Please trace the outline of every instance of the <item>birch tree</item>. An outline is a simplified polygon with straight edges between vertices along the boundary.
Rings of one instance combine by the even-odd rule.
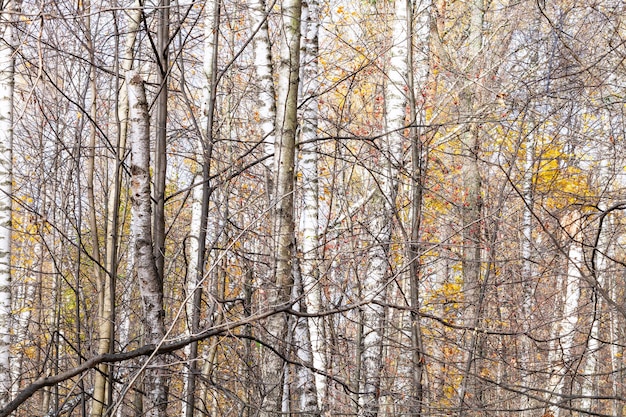
[[[395,1],[392,23],[392,31],[388,77],[388,84],[385,90],[385,116],[387,133],[382,144],[383,155],[382,175],[376,179],[378,186],[374,202],[377,211],[370,223],[370,231],[373,244],[369,252],[366,274],[363,284],[363,295],[371,303],[363,308],[362,322],[363,332],[363,346],[361,354],[362,379],[359,390],[359,415],[365,417],[378,416],[384,331],[385,327],[385,310],[383,306],[386,300],[385,296],[389,269],[390,246],[392,238],[392,226],[395,214],[399,172],[403,163],[403,149],[404,131],[406,127],[407,81],[407,39],[409,35],[407,31],[407,0]]]
[[[266,190],[269,200],[273,195],[274,169],[274,147],[276,139],[276,102],[268,23],[268,12],[265,0],[249,0],[251,22],[254,33],[253,43],[254,65],[256,77],[258,84],[258,115],[264,154],[263,164],[266,171]]]
[[[165,334],[162,286],[158,276],[153,250],[151,224],[152,216],[150,190],[150,144],[148,102],[145,95],[144,82],[138,72],[132,72],[128,84],[130,138],[131,156],[131,184],[134,245],[136,272],[143,303],[143,314],[144,340],[147,345],[157,345],[161,343]],[[167,400],[167,390],[165,376],[165,362],[162,356],[158,355],[153,358],[149,368],[146,372],[144,412],[148,417],[162,417],[166,416]]]
[[[300,56],[300,30],[301,2],[297,0],[286,0],[282,6],[283,25],[285,37],[282,42],[277,93],[277,103],[275,161],[275,198],[274,225],[275,257],[274,280],[268,292],[268,302],[271,307],[287,303],[291,296],[294,281],[292,273],[294,252],[294,195],[295,145],[297,125],[297,114]],[[281,402],[283,395],[284,364],[282,358],[270,352],[263,367],[265,390],[265,398],[261,412],[261,416],[269,416],[282,410]],[[272,345],[278,348],[279,353],[284,354],[285,349],[284,341],[287,335],[287,318],[285,314],[278,314],[269,318],[266,326]]]
[[[435,8],[432,0],[422,0],[415,5],[416,24],[414,25],[413,7],[409,7],[407,14],[408,35],[407,39],[408,51],[408,71],[407,76],[411,122],[414,126],[410,128],[412,173],[411,184],[411,211],[409,244],[407,248],[409,267],[409,289],[411,310],[409,320],[409,330],[412,352],[409,371],[412,397],[409,407],[412,415],[421,416],[423,399],[424,361],[424,347],[419,312],[421,302],[420,289],[420,278],[423,274],[421,265],[422,249],[419,244],[422,234],[422,206],[424,199],[424,192],[427,158],[425,148],[426,130],[429,120],[426,109],[432,99],[428,93],[428,82],[434,61],[431,52],[431,33],[434,25],[433,16]],[[423,102],[418,103],[417,96],[423,97]]]
[[[522,228],[523,240],[521,246],[522,266],[521,270],[522,280],[522,312],[527,325],[532,323],[533,295],[533,285],[532,276],[533,272],[532,261],[532,222],[533,202],[534,154],[534,135],[530,133],[525,141],[525,156],[523,176],[523,201]],[[521,341],[521,350],[520,355],[522,371],[521,380],[522,389],[528,389],[531,385],[531,376],[529,370],[531,367],[530,355],[531,347],[530,341],[524,336]],[[520,407],[525,416],[529,413],[531,404],[529,396],[522,394],[520,397]],[[531,331],[527,327],[525,331]]]
[[[205,273],[207,233],[209,210],[210,186],[209,182],[213,143],[213,130],[215,106],[219,29],[220,0],[205,3],[205,31],[203,73],[204,77],[202,114],[200,128],[201,132],[200,138],[196,144],[196,156],[200,169],[194,174],[194,189],[192,193],[192,214],[190,236],[190,259],[188,273],[191,277],[187,284],[187,314],[191,321],[189,325],[190,335],[199,332],[202,297],[202,290],[205,279]],[[189,417],[194,416],[195,404],[195,389],[198,370],[197,358],[198,354],[198,342],[193,342],[188,349],[189,369],[185,383],[185,400],[184,416]],[[209,316],[213,313],[214,306],[210,306]]]
[[[462,251],[462,268],[464,292],[467,305],[466,317],[468,326],[477,328],[480,321],[480,302],[482,242],[482,180],[480,174],[480,122],[478,118],[480,65],[483,42],[483,25],[485,6],[484,0],[474,0],[470,5],[470,19],[468,33],[467,58],[463,68],[464,84],[459,98],[463,124],[462,147],[466,159],[462,168],[464,195],[461,210],[463,246]],[[469,342],[467,360],[460,395],[460,407],[463,414],[466,394],[469,389],[474,397],[478,397],[478,385],[470,386],[470,370],[476,367],[475,358],[479,353],[479,334],[473,332]]]
[[[11,304],[11,245],[12,187],[12,162],[14,71],[15,35],[13,26],[14,14],[17,10],[17,1],[5,1],[0,6],[0,172],[0,408],[10,400],[11,392],[11,386],[10,357],[12,317]]]
[[[566,271],[561,277],[562,305],[562,316],[555,324],[551,347],[551,364],[548,397],[548,403],[560,403],[563,396],[566,392],[566,376],[573,358],[573,351],[577,325],[580,295],[580,285],[582,277],[583,260],[582,237],[582,220],[577,212],[567,214],[563,220],[564,229],[572,240],[567,251],[567,266]],[[546,408],[557,417],[562,415],[562,408],[550,405]]]
[[[303,103],[301,137],[301,159],[299,163],[303,205],[300,221],[302,261],[302,286],[307,313],[315,315],[322,311],[322,291],[319,270],[319,223],[318,148],[319,99],[318,94],[320,88],[318,63],[320,14],[318,0],[309,0],[303,4],[302,19],[302,75]],[[311,365],[317,370],[326,370],[325,339],[324,318],[312,316],[306,320],[310,337]],[[327,385],[326,378],[318,372],[314,376],[317,395],[317,404],[321,410],[327,410]]]
[[[105,260],[106,276],[102,285],[101,304],[100,310],[101,316],[98,328],[100,342],[98,346],[98,354],[104,354],[110,352],[113,333],[114,301],[112,296],[117,274],[117,252],[118,242],[120,197],[122,185],[123,161],[125,157],[128,125],[128,98],[126,80],[130,75],[134,59],[134,51],[137,33],[141,19],[141,10],[139,0],[135,0],[127,15],[127,32],[120,64],[120,72],[123,77],[119,90],[117,114],[118,123],[117,142],[111,168],[114,173],[112,187],[108,195],[107,212]],[[90,416],[95,417],[102,416],[107,397],[106,393],[108,366],[104,364],[99,367],[99,371],[95,377],[93,399]]]

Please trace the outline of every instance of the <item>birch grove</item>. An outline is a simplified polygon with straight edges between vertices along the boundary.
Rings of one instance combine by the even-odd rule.
[[[624,81],[626,76],[626,10],[621,1],[359,1],[355,0],[73,1],[0,0],[0,416],[343,416],[619,416],[626,413],[624,360],[626,328],[626,241]]]

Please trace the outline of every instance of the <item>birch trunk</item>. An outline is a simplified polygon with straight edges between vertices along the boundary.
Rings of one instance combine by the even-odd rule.
[[[465,193],[465,198],[463,206],[463,263],[462,267],[466,298],[468,305],[468,325],[473,326],[477,316],[477,308],[476,303],[480,278],[481,242],[481,213],[482,209],[481,188],[482,187],[478,162],[480,147],[479,128],[475,118],[475,112],[477,101],[476,85],[474,81],[478,69],[475,61],[480,53],[482,46],[482,35],[484,0],[474,0],[472,7],[471,16],[468,53],[470,62],[467,66],[467,83],[462,93],[461,102],[464,119],[463,121],[466,125],[463,141],[467,158],[462,170]]]
[[[617,342],[622,338],[623,327],[621,321],[620,314],[612,310],[609,315],[609,332],[612,342],[610,348],[611,359],[610,363],[612,394],[616,397],[611,403],[611,411],[614,416],[621,417],[623,414],[620,398],[624,398],[622,384],[623,369],[622,360],[624,353],[623,347]],[[611,299],[617,300],[621,293],[621,287],[616,284],[617,278],[616,274],[612,274],[609,292]]]
[[[140,75],[134,72],[128,82],[131,159],[131,180],[133,228],[136,272],[143,304],[144,340],[146,344],[157,344],[161,342],[165,334],[163,300],[162,288],[157,271],[153,249],[153,243],[151,227],[152,216],[150,190],[150,145],[148,103],[146,99],[143,81]],[[145,391],[144,412],[147,417],[166,417],[167,393],[165,375],[165,362],[161,355],[156,355],[146,373],[144,387]]]
[[[385,113],[388,133],[383,145],[384,159],[383,175],[378,181],[380,188],[372,202],[377,210],[370,224],[370,232],[375,243],[370,251],[366,274],[363,284],[363,296],[372,302],[363,308],[362,318],[363,336],[363,346],[361,354],[361,380],[359,392],[359,416],[369,417],[378,415],[379,408],[385,314],[385,310],[381,304],[385,302],[386,280],[388,273],[388,259],[398,186],[398,177],[403,158],[402,145],[406,123],[407,54],[407,0],[395,1],[394,16],[392,22],[392,42],[390,62],[388,74],[389,82],[385,92]]]
[[[522,264],[521,272],[522,292],[522,311],[524,323],[524,332],[530,331],[529,324],[533,322],[533,301],[534,295],[532,259],[532,212],[533,208],[534,146],[534,138],[532,134],[527,137],[526,142],[524,170],[523,177],[523,189],[522,191],[524,203],[522,218],[522,228],[523,238],[521,246]],[[527,391],[533,386],[532,383],[530,370],[531,366],[531,346],[530,339],[522,334],[521,339],[520,361],[521,367],[521,390]],[[520,406],[522,417],[528,416],[531,411],[531,401],[529,396],[522,394],[520,397]]]
[[[275,150],[276,206],[274,214],[274,232],[276,260],[274,282],[268,293],[268,301],[270,308],[286,303],[290,299],[293,283],[292,273],[294,252],[294,172],[299,75],[300,29],[301,5],[300,0],[286,0],[282,6],[283,24],[285,37],[281,50],[281,60],[279,76],[276,127],[278,134]],[[264,417],[272,415],[281,411],[283,375],[283,359],[270,352],[262,370],[265,384],[265,398],[260,415]],[[287,316],[283,313],[274,315],[267,320],[266,326],[270,341],[282,355],[286,352],[284,341],[287,335]]]
[[[120,198],[123,168],[123,161],[125,157],[128,122],[128,96],[125,81],[123,80],[119,90],[118,98],[117,115],[118,129],[116,153],[111,164],[115,174],[112,189],[109,193],[107,205],[107,230],[105,254],[105,265],[108,276],[104,278],[100,300],[100,319],[98,325],[98,334],[100,339],[98,347],[98,354],[104,354],[110,352],[114,329],[114,299],[113,295],[117,272],[117,254]],[[135,0],[129,10],[126,37],[120,65],[120,72],[126,81],[133,64],[135,44],[141,18],[140,0]],[[100,364],[95,377],[93,398],[90,417],[101,417],[106,403],[106,379],[110,368],[105,364]]]
[[[318,314],[322,309],[322,291],[319,273],[319,228],[318,147],[317,137],[319,114],[319,100],[317,96],[320,85],[318,71],[319,4],[318,0],[308,0],[303,6],[302,14],[303,28],[302,62],[303,112],[302,116],[301,155],[299,166],[301,173],[301,183],[303,206],[300,222],[302,262],[302,286],[306,311],[311,314]],[[309,317],[302,325],[308,327],[307,333],[310,337],[309,346],[311,354],[311,363],[315,369],[326,371],[324,318],[320,317]],[[326,404],[327,388],[326,377],[315,372],[316,407],[323,412],[328,412],[328,404]],[[308,369],[300,372],[310,372]],[[313,403],[310,398],[307,403]],[[311,394],[310,389],[306,393]]]
[[[415,126],[410,129],[412,174],[411,183],[411,209],[410,242],[408,246],[410,308],[409,327],[407,332],[410,336],[411,349],[412,353],[409,364],[410,368],[407,380],[411,382],[409,389],[412,397],[409,404],[409,415],[418,417],[422,415],[424,367],[425,361],[423,340],[419,314],[420,304],[420,278],[422,274],[422,266],[421,262],[422,250],[420,246],[421,234],[423,194],[426,170],[426,159],[423,143],[425,137],[424,128]],[[408,53],[408,77],[409,105],[412,123],[426,126],[429,121],[426,112],[427,101],[431,100],[427,92],[427,86],[430,73],[429,69],[433,61],[430,48],[431,16],[434,7],[432,0],[419,2],[419,8],[416,12],[416,25],[414,30],[412,8],[408,8],[407,23],[409,35],[407,39]],[[421,48],[414,48],[414,38],[420,42]],[[415,96],[424,97],[424,101],[419,103]]]
[[[11,307],[11,227],[12,205],[12,159],[13,125],[14,63],[14,29],[11,24],[16,4],[12,1],[6,1],[0,8],[0,65],[0,408],[10,400],[11,394],[10,351],[11,341],[12,314]]]
[[[299,399],[298,409],[294,411],[304,416],[320,416],[314,375],[309,367],[313,364],[313,359],[309,327],[309,323],[307,319],[302,317],[294,317],[296,323],[292,338],[295,346],[297,356],[300,362],[307,365],[298,367],[296,371],[296,386],[294,390],[295,397]],[[302,275],[299,270],[297,263],[294,267],[294,284],[292,294],[292,298],[296,300],[303,296]],[[303,308],[304,301],[299,301],[294,304],[294,310],[307,312],[306,308]]]
[[[550,338],[556,342],[550,347],[553,352],[551,375],[548,389],[549,401],[560,403],[566,388],[565,380],[572,358],[572,352],[578,319],[578,311],[580,294],[581,270],[584,264],[583,249],[580,243],[581,235],[581,219],[576,217],[576,213],[564,217],[565,228],[571,240],[569,247],[567,261],[567,274],[562,279],[563,307],[561,319],[555,324],[558,329],[555,335]],[[561,407],[549,406],[548,409],[557,417],[561,415]]]
[[[87,183],[88,217],[92,247],[91,255],[94,260],[93,271],[97,281],[98,297],[98,306],[99,340],[98,347],[99,353],[109,353],[111,346],[111,334],[113,329],[110,304],[112,303],[108,277],[101,268],[102,263],[96,214],[96,208],[94,192],[94,180],[96,137],[96,128],[95,123],[97,115],[97,94],[95,56],[94,45],[91,32],[91,2],[85,0],[84,4],[86,17],[85,22],[86,41],[85,45],[90,61],[89,87],[91,98],[91,102],[89,108],[91,121],[90,128],[89,143],[87,147],[87,160],[86,165]],[[107,381],[109,366],[101,366],[95,382],[92,410],[92,415],[100,416],[107,401]]]
[[[596,149],[598,161],[601,161],[598,170],[598,186],[601,190],[601,199],[597,206],[601,213],[598,220],[599,230],[595,244],[592,250],[593,254],[591,260],[591,271],[595,281],[595,285],[600,288],[607,288],[610,259],[614,259],[614,254],[611,243],[611,237],[614,232],[614,227],[612,215],[607,213],[607,202],[608,198],[603,195],[605,191],[611,191],[613,187],[609,163],[605,156],[613,153],[611,147],[601,145]],[[595,292],[594,297],[594,304],[591,327],[587,342],[587,358],[584,368],[581,394],[583,398],[581,402],[581,409],[590,412],[595,404],[591,397],[597,394],[598,384],[597,369],[599,362],[600,338],[600,316],[602,312],[603,301]],[[614,401],[611,401],[611,410],[614,415],[618,415]],[[610,327],[614,319],[611,315],[611,308],[607,312]],[[611,356],[618,352],[613,353],[614,343],[611,343]],[[616,395],[615,388],[612,383],[613,395]],[[615,341],[609,332],[609,338]]]
[[[479,100],[477,89],[480,70],[477,62],[481,53],[483,38],[484,0],[474,0],[470,7],[470,15],[468,55],[465,71],[465,85],[460,95],[460,102],[463,120],[460,121],[466,124],[462,138],[466,160],[462,167],[464,198],[462,209],[462,236],[463,240],[462,257],[463,288],[467,307],[464,315],[467,319],[466,325],[475,328],[479,326],[480,318],[479,298],[481,282],[482,198],[481,194],[482,184],[479,170],[480,132],[479,121],[475,119]],[[459,395],[460,416],[464,416],[467,394],[480,402],[480,386],[470,376],[472,368],[477,369],[476,357],[480,355],[481,345],[478,332],[472,332],[468,346],[468,353]]]
[[[276,117],[276,105],[271,56],[271,52],[267,19],[268,13],[266,4],[264,0],[249,0],[252,29],[257,31],[253,41],[254,64],[258,87],[258,115],[265,157],[263,164],[266,170],[267,194],[269,200],[273,194],[274,148],[276,137],[275,127]]]
[[[213,122],[216,88],[217,48],[219,36],[219,26],[220,0],[205,3],[206,12],[205,25],[204,63],[203,68],[205,80],[201,139],[197,144],[196,153],[197,159],[201,164],[201,168],[195,175],[194,183],[201,182],[200,186],[196,185],[193,191],[192,204],[192,219],[190,235],[190,261],[188,270],[191,276],[188,282],[188,292],[187,311],[191,321],[189,328],[192,334],[198,332],[200,325],[200,308],[202,301],[202,288],[205,276],[206,250],[210,189],[209,184],[210,168],[213,145]],[[198,350],[198,342],[194,342],[186,348],[190,368],[185,381],[185,392],[184,413],[185,417],[193,417],[195,409],[195,400],[196,376],[199,371],[197,362]]]
[[[597,382],[596,377],[596,373],[598,362],[598,352],[600,348],[599,337],[599,321],[597,317],[601,310],[601,301],[596,297],[595,302],[591,326],[588,337],[586,349],[587,360],[583,369],[583,379],[581,393],[582,398],[580,408],[586,411],[591,411],[594,404],[593,396],[596,395]]]

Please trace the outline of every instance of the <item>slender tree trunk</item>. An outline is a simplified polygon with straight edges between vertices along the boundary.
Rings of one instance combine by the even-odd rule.
[[[114,176],[112,187],[108,194],[107,209],[107,215],[105,265],[108,276],[102,280],[100,299],[100,319],[98,325],[99,343],[98,354],[110,353],[114,331],[114,291],[117,272],[117,253],[119,221],[119,210],[124,156],[126,149],[126,143],[128,120],[128,99],[126,82],[122,81],[117,99],[117,115],[118,131],[116,149],[116,153],[111,163]],[[128,15],[127,33],[120,66],[120,72],[126,81],[133,64],[135,42],[141,18],[140,0],[135,0]],[[101,364],[95,377],[93,398],[90,417],[100,417],[104,411],[104,406],[107,401],[106,379],[110,368],[105,364]]]
[[[609,334],[612,341],[610,350],[611,356],[610,366],[611,376],[611,383],[612,389],[611,394],[616,397],[611,403],[611,411],[614,416],[619,417],[623,417],[623,410],[620,398],[624,398],[622,380],[624,371],[622,365],[621,359],[624,355],[624,348],[618,341],[622,339],[623,330],[620,314],[612,310],[609,315]],[[610,274],[612,275],[609,287],[609,293],[612,300],[618,300],[621,295],[621,287],[615,284],[618,279],[617,274]]]
[[[154,158],[154,215],[153,219],[154,253],[157,271],[161,286],[163,286],[164,273],[165,231],[165,213],[164,209],[167,166],[166,148],[167,132],[168,102],[169,54],[169,16],[170,0],[160,0],[158,13],[159,17],[157,37],[158,65],[157,69],[159,90],[157,98],[156,117],[155,123],[156,127]]]
[[[567,273],[562,278],[561,291],[563,298],[562,316],[555,324],[556,330],[550,339],[556,342],[551,344],[551,375],[548,388],[548,399],[552,402],[560,403],[567,389],[565,380],[573,356],[572,352],[578,320],[578,312],[580,296],[581,270],[584,264],[583,250],[581,242],[581,219],[577,213],[570,213],[563,218],[565,229],[571,240],[569,247],[567,259]],[[561,415],[562,408],[549,405],[548,409],[557,417]]]
[[[481,192],[482,184],[478,165],[480,148],[479,122],[475,120],[475,111],[477,102],[476,85],[474,81],[475,73],[478,69],[475,62],[468,65],[468,82],[462,93],[463,121],[466,125],[466,131],[463,137],[467,160],[463,166],[463,177],[465,192],[465,198],[463,206],[463,275],[466,298],[469,305],[467,317],[471,326],[476,318],[477,310],[476,302],[478,290],[480,283],[481,239],[481,224],[482,202]],[[469,59],[475,61],[480,53],[482,45],[483,5],[483,0],[475,0],[472,7],[469,39]]]
[[[388,259],[398,186],[399,169],[402,165],[403,157],[402,145],[406,126],[407,82],[407,36],[407,0],[394,1],[395,8],[393,20],[391,56],[388,74],[389,82],[385,92],[385,110],[387,133],[383,146],[384,158],[383,176],[377,181],[380,185],[379,193],[372,201],[377,210],[370,223],[370,231],[374,243],[370,251],[366,274],[363,284],[363,296],[373,302],[363,308],[363,346],[361,354],[361,378],[359,402],[359,416],[370,417],[378,415],[379,405],[383,347],[383,338],[385,323],[385,309],[381,304],[385,302],[386,284],[389,263]]]
[[[464,199],[462,203],[462,235],[463,239],[462,266],[464,292],[467,308],[464,315],[467,319],[466,324],[472,327],[478,326],[480,319],[479,295],[481,286],[482,228],[482,184],[479,168],[480,140],[480,121],[476,120],[476,111],[479,99],[477,80],[480,68],[477,62],[481,53],[483,38],[484,0],[474,0],[470,7],[470,14],[468,55],[465,76],[466,80],[460,99],[463,119],[461,122],[466,124],[465,131],[462,137],[465,155],[467,159],[463,164],[462,173],[463,177]],[[480,335],[476,332],[472,332],[470,336],[468,355],[460,391],[459,415],[463,416],[466,411],[466,394],[470,394],[476,401],[480,401],[479,386],[471,375],[471,370],[477,368],[476,361],[481,349]]]
[[[612,215],[605,215],[607,208],[607,198],[603,196],[604,193],[613,189],[613,185],[606,155],[611,155],[612,151],[609,146],[598,146],[596,158],[600,163],[598,169],[598,183],[596,187],[601,190],[600,194],[601,199],[597,207],[601,212],[598,224],[599,230],[596,241],[592,249],[593,253],[591,260],[591,271],[597,286],[601,288],[607,288],[610,259],[614,257],[611,242],[611,236],[615,233]],[[591,397],[598,394],[597,390],[599,383],[597,373],[601,358],[600,353],[600,339],[601,325],[600,316],[602,312],[603,300],[598,296],[598,292],[594,289],[593,299],[594,303],[592,319],[587,341],[586,354],[587,358],[585,363],[581,391],[583,398],[581,402],[581,409],[592,412],[595,404]],[[610,408],[614,416],[618,414],[613,400]],[[607,312],[609,323],[613,323],[612,312],[610,308]],[[616,395],[615,388],[612,383],[612,394]],[[609,331],[609,340],[615,341]],[[613,354],[613,342],[610,349]]]
[[[265,157],[263,164],[266,171],[266,190],[269,200],[273,195],[274,171],[273,167],[274,163],[273,159],[276,136],[275,128],[276,116],[276,104],[271,57],[271,52],[267,17],[268,13],[265,0],[249,0],[252,29],[256,31],[253,41],[254,64],[258,87],[258,117],[261,131]]]
[[[532,213],[533,207],[534,149],[534,134],[529,134],[526,140],[522,195],[523,199],[522,229],[523,237],[521,245],[522,266],[521,271],[522,295],[522,310],[525,332],[530,331],[529,325],[533,323],[533,305],[534,293],[532,259]],[[530,370],[532,366],[531,361],[531,345],[529,337],[522,335],[520,342],[521,390],[526,391],[533,387]],[[520,406],[522,417],[526,417],[532,412],[530,396],[521,394],[520,399]]]
[[[200,309],[202,301],[202,288],[205,276],[205,261],[210,190],[209,179],[213,145],[213,119],[215,111],[215,107],[219,28],[220,0],[205,3],[205,44],[204,71],[205,81],[202,126],[202,140],[198,143],[196,152],[198,161],[201,161],[201,172],[197,173],[196,180],[201,180],[201,185],[194,187],[192,204],[191,244],[189,269],[191,277],[188,284],[188,295],[194,294],[188,302],[188,314],[191,319],[191,333],[198,333],[200,326]],[[188,357],[189,363],[189,371],[187,375],[186,384],[185,417],[193,417],[195,409],[195,398],[196,378],[199,371],[197,362],[198,348],[198,342],[193,342],[189,347]]]
[[[157,271],[153,249],[151,225],[152,220],[150,190],[150,145],[148,103],[146,99],[143,80],[139,74],[135,71],[128,82],[131,159],[131,180],[133,228],[136,271],[143,303],[144,317],[144,339],[147,344],[160,344],[165,334],[162,286]],[[144,388],[145,392],[144,411],[147,417],[165,417],[167,405],[167,394],[165,374],[165,362],[162,356],[158,355],[151,360],[150,368],[146,372]]]
[[[97,281],[98,299],[98,320],[100,333],[98,347],[99,353],[109,353],[112,340],[110,336],[112,325],[109,306],[111,302],[108,278],[102,268],[99,234],[97,224],[94,190],[94,182],[96,135],[97,97],[95,53],[91,30],[91,2],[88,0],[84,2],[86,40],[85,45],[90,61],[89,89],[91,102],[88,108],[90,113],[90,123],[89,142],[87,146],[87,157],[86,166],[87,184],[88,218],[92,248],[91,255],[94,260],[93,271]],[[107,383],[108,366],[100,366],[94,389],[92,416],[101,414],[107,403],[106,387]]]
[[[294,390],[295,397],[299,399],[298,410],[293,410],[301,415],[309,417],[320,416],[314,375],[308,366],[313,365],[313,353],[308,320],[302,317],[295,317],[296,324],[292,337],[297,356],[299,361],[307,365],[298,367],[296,371],[296,386]],[[299,270],[300,266],[296,264],[294,266],[294,285],[291,297],[295,300],[305,296],[303,292],[302,279],[302,275]],[[307,312],[303,301],[299,301],[294,304],[294,310]]]
[[[319,269],[319,249],[320,245],[318,212],[319,208],[318,167],[318,159],[319,145],[317,141],[319,112],[319,100],[317,96],[320,87],[318,61],[319,13],[319,0],[309,0],[303,4],[302,19],[303,23],[302,32],[303,36],[302,53],[302,70],[303,107],[301,135],[301,158],[299,165],[301,173],[301,183],[303,206],[300,222],[302,260],[301,264],[302,276],[302,286],[306,311],[311,314],[318,314],[323,308]],[[310,337],[311,363],[315,369],[326,371],[325,342],[324,317],[309,317],[305,323],[298,322],[308,327],[307,333]],[[322,413],[330,411],[326,403],[327,389],[326,377],[316,372],[314,375],[317,407]],[[311,372],[306,369],[299,372]]]
[[[581,392],[582,397],[580,408],[586,411],[592,411],[595,403],[593,396],[597,395],[597,389],[598,383],[596,374],[598,363],[598,352],[600,348],[599,335],[599,324],[598,316],[601,312],[601,301],[595,294],[592,316],[591,328],[588,335],[586,350],[586,361],[583,370],[583,378]]]
[[[98,91],[96,83],[96,69],[94,45],[91,30],[91,1],[87,0],[83,3],[85,15],[85,32],[86,36],[85,47],[89,56],[90,69],[89,76],[89,88],[90,102],[88,107],[90,116],[89,140],[86,153],[86,174],[87,178],[86,185],[89,218],[88,219],[89,223],[92,251],[91,255],[94,260],[94,274],[97,278],[98,282],[98,292],[102,298],[104,294],[104,282],[106,279],[102,269],[100,243],[97,222],[95,197],[94,192],[95,155],[97,132],[95,124],[97,119],[97,105]],[[104,303],[101,298],[99,305],[101,310],[100,314],[102,317],[102,310]]]
[[[0,408],[10,400],[11,392],[10,353],[12,325],[11,298],[11,248],[12,186],[12,154],[13,132],[14,60],[14,29],[12,25],[14,18],[13,14],[16,5],[14,1],[5,1],[0,8],[0,173]]]
[[[422,204],[426,170],[425,164],[427,159],[424,154],[425,128],[414,126],[410,129],[411,147],[412,177],[411,182],[411,213],[410,242],[408,246],[410,311],[411,365],[410,375],[411,385],[411,399],[409,405],[409,412],[411,416],[421,416],[424,394],[423,380],[425,360],[421,326],[419,314],[420,304],[420,294],[421,260],[422,252],[419,242],[421,238]],[[408,77],[409,105],[411,117],[411,123],[425,126],[428,122],[428,117],[426,113],[427,100],[431,100],[427,93],[427,87],[429,76],[429,68],[433,61],[430,51],[431,14],[433,6],[432,1],[420,1],[415,31],[413,27],[413,8],[409,7],[407,15],[407,25],[409,34],[407,38],[408,54]],[[415,51],[414,44],[415,37],[422,46]],[[420,97],[424,97],[424,102],[418,103],[416,99],[416,90]],[[416,67],[413,58],[417,58]]]
[[[293,279],[292,275],[294,248],[294,171],[299,75],[301,0],[286,0],[282,7],[283,23],[285,37],[281,50],[281,62],[279,74],[276,129],[278,134],[275,150],[276,206],[274,214],[274,230],[276,265],[273,286],[268,289],[268,303],[270,308],[288,302],[292,293]],[[269,353],[262,370],[265,384],[265,399],[261,412],[261,417],[270,416],[281,411],[283,374],[283,359],[273,353]],[[283,314],[275,314],[267,320],[266,325],[271,344],[283,355],[286,351],[284,343],[287,334],[287,316]]]

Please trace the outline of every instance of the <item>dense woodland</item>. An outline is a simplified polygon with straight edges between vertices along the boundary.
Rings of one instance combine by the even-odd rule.
[[[626,4],[613,0],[0,0],[0,416],[164,417],[221,416],[455,416],[542,417],[626,415],[626,113]]]

